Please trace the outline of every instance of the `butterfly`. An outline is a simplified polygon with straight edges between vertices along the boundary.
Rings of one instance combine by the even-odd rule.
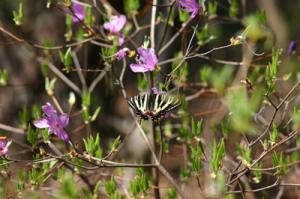
[[[173,97],[168,95],[152,94],[142,94],[144,95],[139,95],[129,98],[128,101],[129,106],[134,110],[135,114],[140,116],[142,119],[147,120],[150,118],[155,122],[156,122],[163,118],[168,112],[177,108],[181,105],[180,101],[177,99]]]

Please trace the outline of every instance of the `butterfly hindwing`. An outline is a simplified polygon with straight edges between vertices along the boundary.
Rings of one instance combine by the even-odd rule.
[[[168,112],[177,108],[181,104],[179,100],[174,98],[174,97],[166,95],[148,94],[143,94],[145,95],[140,95],[129,98],[128,103],[130,107],[134,110],[134,112],[142,118],[146,120],[150,116],[152,120],[156,121],[160,119]]]

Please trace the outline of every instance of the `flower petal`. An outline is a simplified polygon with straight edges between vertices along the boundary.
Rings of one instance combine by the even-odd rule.
[[[58,117],[58,121],[57,121],[59,126],[63,128],[67,126],[69,123],[69,115],[65,113],[63,114]]]
[[[119,50],[116,54],[116,59],[119,60],[120,60],[126,56],[126,53],[130,50],[127,48],[123,48]]]
[[[126,23],[126,16],[124,15],[120,15],[117,21],[117,26],[116,24],[117,30],[117,32],[121,31],[125,25]]]
[[[118,16],[112,16],[109,22],[104,23],[103,27],[111,33],[113,34],[117,34],[122,30],[126,23],[126,16],[122,15]]]
[[[52,105],[51,103],[47,102],[45,106],[44,104],[42,107],[43,112],[49,117],[52,117],[57,114],[56,110],[55,109]]]
[[[137,49],[139,56],[138,60],[137,58],[137,63],[139,64],[131,64],[130,66],[133,72],[146,72],[155,70],[155,67],[158,61],[156,54],[155,55],[155,50],[152,48],[146,49],[148,48],[145,48],[141,47]]]
[[[62,129],[57,129],[55,133],[59,138],[65,142],[68,142],[69,140],[69,136],[67,132],[63,129],[61,128]]]
[[[291,41],[288,48],[288,53],[291,54],[295,52],[297,48],[297,42],[293,41]]]
[[[150,71],[145,64],[130,64],[130,67],[133,72],[138,73],[142,73]]]
[[[202,7],[199,5],[197,0],[177,0],[177,3],[180,8],[184,11],[192,13],[190,17],[192,18],[197,17],[195,16],[199,14],[199,12],[203,11],[202,10]]]
[[[84,7],[83,5],[75,2],[73,2],[72,7],[73,10],[75,15],[77,15],[75,16],[77,17],[73,16],[73,22],[76,23],[83,20],[85,16]]]
[[[123,45],[125,41],[124,35],[122,34],[119,35],[118,44],[119,46]]]
[[[49,127],[48,120],[46,119],[39,119],[41,120],[37,120],[33,122],[34,126],[38,128],[48,128]]]
[[[153,93],[157,95],[166,95],[166,91],[160,90],[156,87],[153,87],[152,90]]]
[[[0,149],[0,156],[4,155],[8,152],[8,148],[7,147],[3,147],[5,148]]]

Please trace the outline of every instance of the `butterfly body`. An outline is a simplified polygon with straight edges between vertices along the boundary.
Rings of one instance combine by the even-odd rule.
[[[180,103],[178,99],[176,99],[173,97],[168,95],[150,94],[142,94],[144,95],[139,95],[129,98],[128,103],[130,107],[134,110],[135,114],[139,115],[142,119],[147,120],[150,118],[154,121],[158,121],[163,117],[170,111],[179,107],[181,103]]]

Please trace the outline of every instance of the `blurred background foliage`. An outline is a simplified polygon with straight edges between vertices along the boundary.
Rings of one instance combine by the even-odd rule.
[[[168,6],[157,6],[156,44],[159,61],[158,67],[153,73],[154,85],[180,98],[182,102],[179,111],[161,124],[164,134],[163,147],[164,153],[162,164],[181,185],[188,198],[273,198],[275,190],[278,198],[299,198],[299,175],[298,160],[299,138],[293,137],[299,127],[300,115],[298,108],[299,96],[297,87],[285,98],[299,80],[299,50],[288,51],[290,41],[299,42],[300,28],[297,15],[300,7],[300,1],[260,0],[251,1],[243,0],[202,0],[201,5],[205,6],[205,11],[192,21],[187,13],[174,8],[168,17]],[[89,5],[97,2],[100,9],[85,7],[86,16],[83,23],[73,23],[71,15],[66,14],[69,1],[41,0],[0,0],[0,93],[0,123],[14,127],[11,132],[1,124],[1,134],[13,140],[9,153],[15,159],[39,159],[45,154],[39,147],[39,140],[49,143],[56,141],[59,149],[72,153],[70,148],[56,138],[51,137],[47,131],[37,131],[31,123],[42,116],[40,107],[55,96],[64,111],[71,114],[71,122],[68,128],[73,143],[90,158],[94,156],[100,165],[100,158],[116,153],[112,158],[121,161],[142,163],[151,160],[147,147],[137,129],[131,126],[133,122],[126,100],[122,94],[122,86],[129,97],[147,91],[149,84],[144,74],[135,74],[127,66],[122,85],[118,78],[122,71],[122,61],[116,61],[112,56],[118,51],[117,38],[108,36],[103,32],[102,24],[107,21],[111,13],[126,14],[128,22],[123,31],[126,39],[125,46],[133,51],[126,59],[128,65],[134,62],[134,51],[148,41],[151,9],[151,0],[83,1]],[[58,165],[56,161],[42,163],[38,166],[19,163],[13,166],[1,165],[0,195],[16,197],[14,189],[20,198],[104,198],[153,197],[154,181],[150,175],[152,169],[114,168],[101,168],[98,174],[75,167],[73,172],[79,174],[75,177]],[[58,78],[51,67],[55,67],[79,87],[81,81],[77,74],[76,61],[85,69],[82,73],[89,87],[102,71],[106,71],[101,82],[95,85],[93,91],[76,92]],[[177,193],[165,178],[161,177],[162,194],[164,198],[177,198]],[[95,32],[108,38],[96,40],[112,47],[107,48],[92,42],[80,43],[71,47],[64,46],[92,37]],[[252,168],[231,187],[226,186],[238,175],[228,176],[239,163],[242,169]],[[181,28],[183,23],[189,23],[177,39],[161,53],[159,52]],[[274,188],[258,191],[250,191],[243,194],[228,194],[240,190],[254,190],[274,184]],[[93,189],[88,190],[81,175],[85,175]],[[33,147],[25,153],[19,154],[24,148],[22,142]],[[142,122],[142,126],[146,131],[152,127],[146,122]],[[292,138],[277,148],[277,144],[288,137]],[[74,164],[84,165],[80,159],[72,159]],[[55,168],[50,181],[47,174]],[[169,1],[158,1],[158,4],[167,4]],[[271,167],[271,172],[261,169]],[[264,159],[260,161],[259,156],[264,154]],[[136,32],[136,21],[140,26]],[[164,33],[166,22],[169,27]],[[159,144],[160,134],[156,138]],[[164,34],[164,42],[160,42]]]

